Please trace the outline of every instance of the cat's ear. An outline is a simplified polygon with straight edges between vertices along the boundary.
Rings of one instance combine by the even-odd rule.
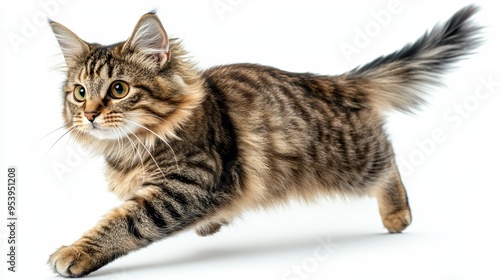
[[[156,15],[152,12],[142,16],[137,23],[131,36],[125,43],[123,49],[125,51],[134,51],[153,58],[158,62],[160,68],[163,68],[170,59],[169,38],[160,21]]]
[[[50,26],[58,42],[64,56],[66,63],[68,66],[72,65],[76,63],[80,57],[84,56],[90,52],[90,49],[88,44],[71,31],[62,25],[56,22],[49,21]]]

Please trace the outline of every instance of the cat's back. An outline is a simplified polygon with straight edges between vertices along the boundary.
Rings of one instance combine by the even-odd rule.
[[[221,109],[226,111],[236,126],[241,131],[247,131],[257,135],[272,134],[286,134],[285,127],[293,127],[293,130],[299,130],[306,132],[318,113],[318,109],[330,110],[325,102],[319,102],[318,94],[312,92],[307,96],[304,79],[309,75],[311,80],[316,79],[313,75],[287,72],[273,67],[254,64],[232,64],[210,68],[203,73],[208,94],[214,96],[219,102]]]
[[[278,115],[280,120],[287,119],[293,115],[297,109],[293,107],[294,100],[301,94],[295,87],[296,81],[290,73],[272,67],[255,64],[232,64],[230,65],[216,66],[205,71],[203,75],[208,93],[214,96],[231,116],[236,125],[251,125],[254,120],[254,126],[260,127],[267,126],[267,120],[274,118],[278,123]]]
[[[363,86],[347,81],[345,76],[320,75],[311,73],[301,73],[285,71],[274,67],[256,64],[242,63],[218,66],[207,69],[203,73],[209,92],[222,96],[235,105],[239,103],[248,108],[255,104],[262,109],[279,105],[284,114],[285,105],[289,105],[290,109],[302,111],[312,109],[311,114],[316,114],[316,110],[325,111],[341,111],[347,113],[351,113],[365,109],[370,109]]]
[[[235,64],[216,66],[208,69],[203,72],[204,77],[210,90],[218,94],[228,95],[229,94],[241,94],[245,97],[251,97],[251,95],[256,94],[263,95],[270,92],[274,87],[279,86],[283,87],[292,82],[290,78],[290,73],[273,67],[247,63],[242,63],[240,64]]]

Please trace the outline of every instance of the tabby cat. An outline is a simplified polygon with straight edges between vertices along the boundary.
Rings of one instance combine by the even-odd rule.
[[[293,199],[311,201],[324,196],[371,196],[377,199],[383,224],[390,233],[400,233],[411,223],[411,213],[405,189],[399,175],[392,148],[385,131],[383,113],[388,110],[411,111],[424,101],[425,90],[438,82],[438,78],[454,63],[468,55],[479,45],[478,27],[470,20],[478,8],[470,5],[460,10],[444,24],[438,25],[415,42],[398,51],[341,75],[334,76],[287,72],[275,68],[252,64],[234,64],[199,70],[186,58],[186,52],[177,39],[169,38],[157,16],[152,12],[141,17],[128,40],[109,46],[85,42],[63,25],[51,21],[50,25],[62,50],[67,67],[67,78],[63,87],[63,117],[70,134],[78,142],[106,159],[109,189],[123,200],[123,204],[106,215],[98,224],[70,246],[63,246],[50,256],[49,263],[55,272],[67,277],[85,276],[121,256],[179,232],[193,228],[202,236],[213,234],[247,209],[263,208]]]

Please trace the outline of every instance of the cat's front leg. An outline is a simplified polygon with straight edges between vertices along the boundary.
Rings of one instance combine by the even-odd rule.
[[[49,257],[49,263],[55,272],[66,277],[79,277],[84,276],[96,270],[117,258],[130,252],[146,246],[157,240],[161,239],[187,228],[195,224],[216,211],[218,203],[208,191],[196,185],[174,185],[161,187],[155,186],[145,187],[138,191],[136,195],[117,208],[108,213],[98,225],[86,233],[77,241],[71,245],[62,247]]]

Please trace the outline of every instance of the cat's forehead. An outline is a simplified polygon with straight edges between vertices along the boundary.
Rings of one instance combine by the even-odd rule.
[[[120,70],[114,57],[109,49],[104,47],[99,47],[94,49],[91,53],[81,60],[79,64],[74,66],[73,69],[69,69],[68,74],[67,86],[70,88],[80,85],[84,87],[87,93],[91,96],[100,96],[105,87],[115,78]]]
[[[88,55],[86,60],[81,69],[80,76],[86,80],[91,80],[99,78],[108,78],[108,79],[112,78],[116,71],[118,70],[116,60],[112,53],[111,49],[107,47],[97,47]]]
[[[110,47],[103,47],[99,46],[94,48],[80,64],[71,71],[68,80],[73,83],[84,85],[91,94],[93,92],[98,93],[101,89],[103,85],[107,84],[123,74],[123,65],[113,54],[113,49]]]

